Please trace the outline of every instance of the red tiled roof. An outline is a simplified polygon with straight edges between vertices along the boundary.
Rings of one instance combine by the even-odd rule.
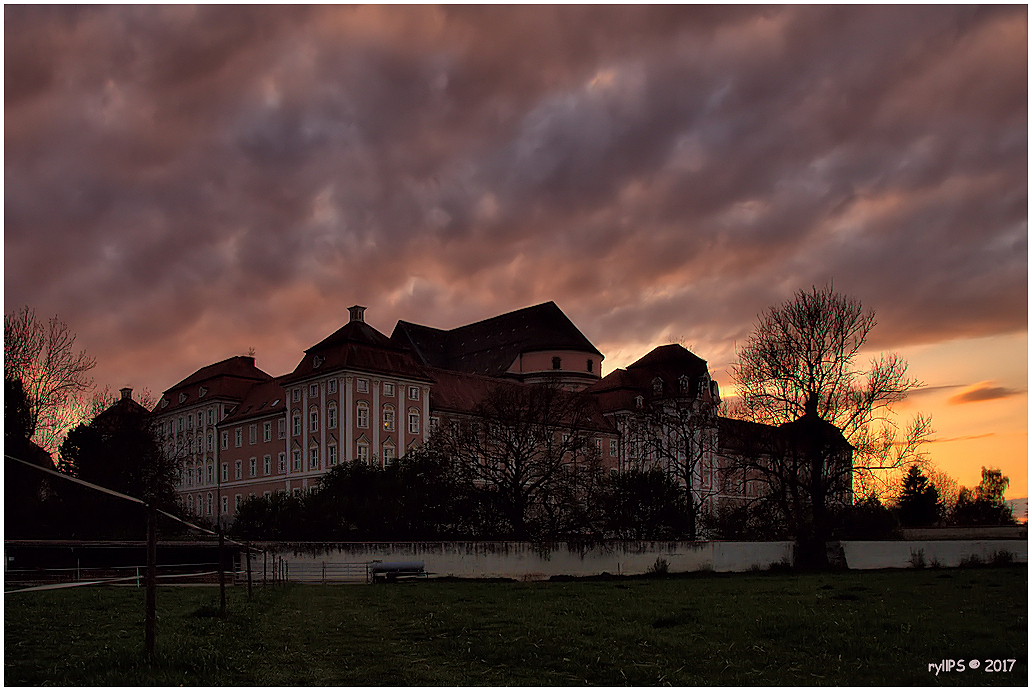
[[[283,383],[296,381],[338,369],[350,369],[373,373],[385,374],[423,381],[430,381],[423,367],[419,365],[410,352],[394,344],[385,336],[364,322],[353,320],[320,342],[305,351],[305,355],[293,372],[282,378]]]
[[[505,387],[524,389],[532,385],[517,383],[509,380],[459,372],[438,368],[432,368],[428,371],[433,381],[430,403],[431,410],[463,414],[475,414],[479,406],[486,401],[491,394]],[[584,397],[586,420],[582,421],[582,428],[605,432],[614,433],[615,429],[610,421],[604,416],[595,398],[580,392],[562,391],[563,395]]]
[[[519,354],[547,350],[574,350],[603,356],[552,301],[518,310],[446,331],[399,320],[391,337],[392,342],[411,349],[424,365],[445,369],[490,376],[499,376],[505,373]]]
[[[709,373],[706,362],[678,344],[657,347],[625,369],[616,370],[586,389],[598,398],[603,410],[607,412],[635,409],[635,398],[642,396],[646,401],[669,396],[680,391],[680,381],[683,376],[689,377],[688,396],[697,396],[698,381]],[[653,382],[658,375],[663,381],[663,392],[657,396],[654,392]]]
[[[272,380],[252,386],[232,413],[219,424],[236,422],[247,418],[262,417],[272,414],[282,414],[286,409],[286,396],[283,388],[278,380]]]
[[[194,405],[200,401],[219,400],[240,401],[254,384],[272,380],[271,376],[255,366],[253,357],[245,356],[237,356],[204,367],[165,391],[152,412],[162,414],[174,411],[180,408]],[[205,388],[205,393],[201,397],[201,387]],[[185,396],[184,400],[180,401],[181,396]]]

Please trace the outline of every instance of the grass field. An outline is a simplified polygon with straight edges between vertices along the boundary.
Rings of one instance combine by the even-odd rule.
[[[243,587],[228,588],[228,617],[216,617],[218,589],[207,587],[165,587],[158,591],[158,654],[155,663],[143,662],[143,590],[134,588],[86,588],[6,595],[5,603],[4,685],[548,685],[1027,685],[1027,568],[1020,568],[938,569],[820,574],[695,574],[683,577],[618,579],[536,583],[422,582],[373,586],[290,586],[255,590],[250,602]],[[946,659],[1015,660],[1010,672],[929,672],[929,665]]]

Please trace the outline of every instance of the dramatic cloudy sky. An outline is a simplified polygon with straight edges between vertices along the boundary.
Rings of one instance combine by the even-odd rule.
[[[5,312],[29,304],[42,316],[60,314],[98,361],[97,382],[160,392],[202,366],[256,347],[259,366],[275,376],[291,370],[306,348],[346,322],[348,305],[364,304],[370,324],[389,334],[398,318],[446,328],[553,299],[606,355],[605,371],[628,364],[658,344],[680,341],[704,358],[727,391],[726,368],[762,310],[816,283],[855,295],[879,314],[871,351],[897,350],[928,388],[908,401],[900,413],[930,412],[939,433],[931,454],[961,484],[976,485],[981,465],[1001,467],[1013,479],[1009,497],[1027,495],[1027,8],[897,7],[583,7],[57,8],[6,6],[5,11]]]

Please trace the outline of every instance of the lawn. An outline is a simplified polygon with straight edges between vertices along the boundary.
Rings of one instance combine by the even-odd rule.
[[[256,590],[250,602],[244,587],[228,588],[228,617],[216,617],[218,589],[208,587],[163,587],[158,592],[158,657],[152,664],[142,661],[144,590],[129,587],[85,588],[6,595],[5,600],[5,685],[294,685],[547,685],[1027,685],[1027,568],[936,569],[818,574],[717,574],[532,583],[430,581],[376,586],[284,586]],[[929,672],[930,662],[979,659],[980,670]],[[1015,660],[1010,672],[986,672],[984,666],[991,660]]]

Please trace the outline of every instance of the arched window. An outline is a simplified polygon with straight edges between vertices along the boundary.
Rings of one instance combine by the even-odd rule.
[[[367,402],[363,401],[359,401],[357,404],[356,417],[356,423],[358,428],[362,428],[364,429],[369,427],[369,407]]]
[[[327,408],[327,429],[335,429],[337,425],[337,407],[335,403],[330,403]]]
[[[310,421],[310,426],[309,431],[313,433],[318,432],[319,426],[319,413],[317,407],[314,406],[310,408],[310,413],[309,417]]]
[[[383,426],[385,431],[394,431],[395,427],[395,409],[393,405],[388,404],[383,407]]]
[[[292,416],[292,432],[294,436],[301,436],[301,431],[302,421],[301,412],[298,410],[294,410]]]
[[[420,413],[418,409],[414,408],[409,408],[408,413],[408,430],[410,434],[419,434],[420,418]]]

